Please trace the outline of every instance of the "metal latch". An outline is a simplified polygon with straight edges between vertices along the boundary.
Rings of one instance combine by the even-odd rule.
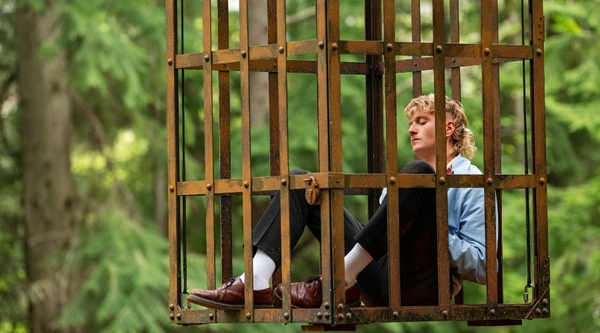
[[[320,198],[320,194],[319,185],[313,175],[308,178],[304,179],[304,182],[306,182],[307,186],[305,190],[305,198],[307,202],[311,205],[313,205],[318,202]]]

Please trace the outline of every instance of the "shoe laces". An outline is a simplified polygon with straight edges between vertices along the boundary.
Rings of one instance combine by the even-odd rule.
[[[229,279],[225,282],[224,287],[223,289],[227,289],[232,286],[236,279],[235,278],[231,278]]]
[[[321,277],[317,275],[318,276],[312,276],[308,278],[305,282],[307,284],[312,287],[312,286],[319,285],[322,283]],[[312,296],[316,296],[317,292],[318,292],[319,288],[315,288],[314,295]]]

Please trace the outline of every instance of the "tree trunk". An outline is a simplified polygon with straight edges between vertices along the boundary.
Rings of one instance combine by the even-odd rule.
[[[54,329],[51,323],[59,314],[80,284],[77,278],[73,279],[68,269],[68,260],[61,256],[70,245],[78,230],[79,223],[76,216],[76,192],[70,168],[69,146],[71,123],[71,108],[65,82],[65,54],[57,48],[47,47],[55,44],[59,29],[56,23],[60,8],[52,1],[45,1],[46,7],[39,12],[27,5],[21,5],[17,11],[17,26],[19,45],[19,81],[22,116],[22,166],[23,170],[22,221],[25,228],[26,270],[28,283],[29,317],[29,332],[72,332],[78,329]]]
[[[254,128],[264,127],[267,123],[267,115],[269,108],[269,86],[267,73],[263,72],[250,72],[250,94],[251,126]],[[267,35],[267,0],[255,0],[249,6],[249,43],[251,46],[260,45],[266,45],[268,40]]]

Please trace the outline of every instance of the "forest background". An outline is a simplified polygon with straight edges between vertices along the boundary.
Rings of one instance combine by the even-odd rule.
[[[166,153],[165,3],[152,0],[117,1],[0,0],[0,332],[150,332],[183,331],[236,332],[248,331],[299,331],[298,325],[223,325],[181,327],[168,324],[168,247],[166,223]],[[485,329],[496,332],[600,332],[600,143],[600,18],[595,11],[600,1],[547,0],[544,4],[545,16],[546,104],[549,238],[551,263],[552,318],[525,322],[520,326]],[[503,66],[501,84],[503,169],[523,172],[522,133],[518,128],[522,110],[521,63]],[[505,248],[506,265],[505,290],[508,301],[521,302],[526,272],[522,192],[503,198],[506,213]],[[200,75],[186,72],[187,147],[191,175],[203,173],[202,79]],[[352,76],[343,80],[344,136],[364,145],[364,113],[351,111],[364,109],[364,82]],[[268,128],[260,92],[265,78],[252,77],[253,105],[253,164],[262,175],[267,168],[268,144],[265,139]],[[290,126],[290,166],[316,169],[316,134],[301,126]],[[370,324],[356,328],[361,332],[470,332],[478,330],[461,323],[434,323]],[[288,1],[289,40],[306,40],[314,20],[310,0]],[[501,43],[521,43],[520,2],[513,0],[499,1]],[[464,70],[463,100],[476,134],[481,133],[480,76],[476,70]],[[351,38],[362,39],[364,24],[360,0],[341,1],[342,29]],[[190,233],[190,271],[191,287],[205,285],[201,273],[204,247],[200,227]],[[186,2],[186,50],[201,50],[201,11],[196,3]],[[290,89],[289,107],[299,119],[314,117],[314,97],[303,89]],[[461,31],[462,40],[478,42],[479,3],[460,1],[467,28]],[[305,267],[294,279],[306,278],[305,270],[318,271],[318,259],[301,249],[317,245],[306,239],[294,254]],[[345,172],[364,172],[364,152],[359,149],[344,150]],[[397,4],[398,35],[408,24],[409,1]],[[204,208],[200,201],[191,203],[187,212],[190,221],[203,221]],[[397,92],[401,101],[410,97],[410,78],[399,76]],[[301,75],[289,75],[290,87],[310,87],[315,83]],[[349,199],[360,220],[366,220],[366,202],[360,199]],[[422,13],[424,40],[431,32],[431,16],[425,5]],[[412,157],[407,141],[399,143],[404,164]],[[468,284],[474,299],[481,298],[482,289]],[[235,19],[230,26],[233,41],[239,33]],[[239,101],[232,101],[233,117],[239,117]],[[262,18],[258,0],[251,13]],[[258,24],[253,37],[265,36]],[[237,209],[233,221],[241,221],[241,211]],[[265,200],[256,200],[256,207],[264,207]],[[241,263],[235,263],[236,274],[241,273]],[[234,89],[240,78],[232,75]],[[425,92],[433,86],[425,79]],[[481,166],[481,152],[475,162]]]

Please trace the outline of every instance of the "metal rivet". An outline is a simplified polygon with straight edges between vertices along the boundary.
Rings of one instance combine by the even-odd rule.
[[[174,320],[175,317],[173,313],[170,313],[169,318],[172,320]]]
[[[284,52],[284,48],[283,47],[279,47],[278,51],[279,51],[280,54],[283,54]]]
[[[247,319],[251,319],[251,314],[252,313],[248,312],[247,311],[246,316]]]
[[[337,43],[332,43],[332,48],[333,50],[337,50],[338,46]]]
[[[242,51],[241,54],[242,58],[246,58],[246,54],[247,56],[246,51]]]
[[[205,62],[208,62],[210,59],[211,58],[207,55],[205,55],[204,58]]]
[[[326,303],[324,305],[325,309],[329,309],[330,306],[328,302],[324,302]]]
[[[323,315],[322,314],[321,312],[317,312],[317,315],[318,319],[321,319]]]
[[[328,312],[326,312],[324,316],[327,320],[328,319],[330,318],[330,313]]]
[[[169,307],[170,310],[174,310],[174,304],[170,304]]]
[[[399,317],[399,313],[396,311],[394,311],[392,315],[393,317],[393,318],[397,319]]]
[[[209,192],[212,188],[212,185],[209,183],[207,184],[206,185],[207,190],[209,190]]]
[[[539,179],[539,181],[540,185],[544,185],[546,181],[543,177]]]
[[[287,180],[286,179],[282,179],[281,182],[282,185],[285,186],[287,185]]]
[[[244,181],[243,186],[246,188],[250,187],[249,186],[249,182],[248,181]]]
[[[352,314],[350,313],[346,313],[346,317],[349,321],[352,317]]]
[[[289,319],[289,314],[290,313],[286,312],[284,313],[284,317],[286,320]]]
[[[446,180],[445,181],[445,177],[440,177],[439,179],[439,183],[442,184],[444,184]]]
[[[486,181],[486,182],[488,185],[492,185],[493,183],[493,179],[492,178],[488,178]]]
[[[173,61],[170,57],[167,61],[167,62],[170,67],[173,63]]]
[[[318,43],[319,48],[323,49],[324,47],[324,43],[325,42],[321,41]]]
[[[339,305],[338,303],[338,308],[340,311],[344,309],[344,306],[341,302]]]
[[[170,185],[172,186],[169,186],[169,190],[172,192],[174,192],[174,186]]]
[[[534,311],[538,314],[541,314],[542,310],[541,312],[541,309],[538,308]]]
[[[548,305],[549,303],[548,299],[543,299],[542,302],[544,305]]]
[[[392,51],[393,49],[393,45],[390,43],[389,42],[386,46],[386,47],[388,51]]]
[[[539,56],[543,55],[542,54],[542,50],[538,48],[536,51],[536,54]]]
[[[436,48],[437,52],[440,53],[443,51],[443,47],[441,45],[437,45]]]
[[[208,316],[210,320],[214,320],[214,314],[212,313],[211,312]]]
[[[417,67],[419,65],[416,63],[414,63],[414,67]]]
[[[340,320],[343,320],[344,318],[344,314],[341,314],[341,312],[338,316],[339,321]]]
[[[182,316],[179,312],[176,316],[177,319],[180,320],[181,320]]]
[[[448,317],[448,312],[449,311],[445,310],[442,312],[442,316],[444,317]]]
[[[548,308],[543,308],[542,311],[544,314],[548,314],[549,312]]]
[[[391,185],[392,184],[395,184],[396,180],[395,177],[390,177],[389,181]]]
[[[484,52],[486,55],[490,55],[491,51],[489,48],[485,48]]]
[[[491,314],[489,315],[493,315],[491,316],[495,315],[495,309],[491,309],[489,313]]]

